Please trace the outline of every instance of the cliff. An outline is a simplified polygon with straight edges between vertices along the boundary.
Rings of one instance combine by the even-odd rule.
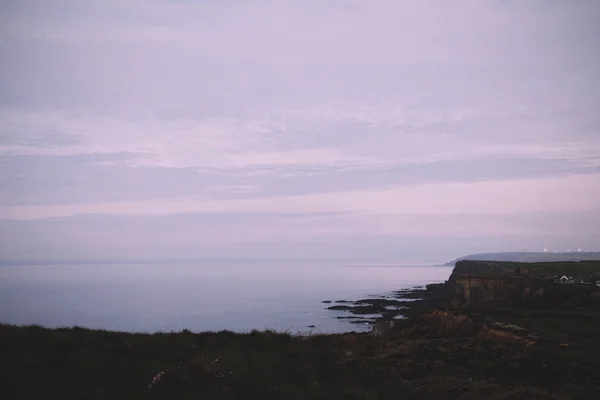
[[[456,276],[469,275],[490,275],[507,276],[514,273],[517,268],[521,266],[521,263],[497,261],[475,260],[461,260],[456,262],[455,266],[449,279],[452,283]]]
[[[570,309],[577,307],[597,310],[600,296],[600,288],[593,284],[557,284],[545,277],[561,274],[580,275],[588,276],[600,272],[600,262],[519,263],[469,260],[462,260],[457,262],[448,283],[452,289],[452,295],[448,302],[452,306],[464,305],[469,306],[485,304],[521,309]]]
[[[455,282],[455,289],[453,303],[457,305],[461,304],[468,305],[472,305],[479,302],[486,302],[506,299],[509,295],[511,290],[515,284],[509,284],[508,279],[496,278],[476,278],[457,276]]]

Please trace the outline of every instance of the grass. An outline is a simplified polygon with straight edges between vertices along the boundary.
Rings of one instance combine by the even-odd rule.
[[[362,399],[585,399],[600,395],[600,363],[589,358],[580,358],[569,348],[536,346],[531,347],[470,336],[441,336],[426,325],[407,322],[383,338],[362,334],[298,336],[270,331],[239,334],[224,332],[195,334],[190,332],[150,334],[133,334],[76,328],[66,329],[47,329],[37,326],[17,327],[0,324],[0,353],[3,359],[0,368],[0,385],[6,393],[16,394],[5,398],[46,398],[50,397],[98,399],[144,399],[148,398],[183,399]]]

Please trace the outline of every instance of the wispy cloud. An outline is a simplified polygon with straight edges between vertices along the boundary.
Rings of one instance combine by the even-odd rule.
[[[392,1],[203,1],[112,1],[26,0],[0,4],[0,187],[0,219],[31,219],[93,213],[146,216],[182,213],[297,213],[300,221],[284,228],[266,228],[265,238],[282,231],[308,238],[326,235],[331,246],[343,232],[368,225],[369,235],[408,235],[401,214],[442,219],[448,215],[502,215],[536,213],[600,213],[600,114],[600,54],[597,49],[599,1]],[[219,223],[243,239],[259,236],[260,226],[224,221]],[[312,212],[346,212],[352,215],[304,223],[300,220]],[[490,236],[493,230],[473,217],[467,231]],[[413,223],[413,235],[437,234],[433,223]],[[500,236],[502,223],[494,223]],[[447,227],[447,236],[458,232]]]
[[[326,212],[367,212],[375,214],[413,213],[433,215],[483,213],[495,214],[508,213],[586,211],[598,211],[598,200],[600,196],[600,174],[591,174],[541,179],[529,179],[502,182],[496,181],[465,183],[426,184],[367,191],[349,191],[289,196],[269,196],[240,199],[205,200],[200,197],[166,197],[142,201],[47,205],[35,206],[4,206],[2,218],[32,219],[80,214],[98,213],[148,215],[157,215],[182,212],[290,212],[303,213]]]

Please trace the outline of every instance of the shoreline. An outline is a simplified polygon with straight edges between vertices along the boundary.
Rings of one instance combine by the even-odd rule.
[[[341,311],[348,312],[343,315],[332,315],[330,319],[347,320],[351,324],[369,324],[369,328],[358,331],[350,329],[339,332],[332,332],[314,331],[315,326],[306,326],[304,330],[296,329],[283,329],[267,328],[239,330],[224,329],[195,331],[187,328],[155,331],[127,331],[116,329],[95,328],[77,324],[72,325],[48,326],[41,324],[13,324],[0,321],[0,326],[8,326],[18,328],[27,328],[31,327],[50,330],[61,330],[70,329],[136,335],[175,334],[185,332],[196,334],[228,332],[236,334],[248,334],[255,331],[265,331],[281,333],[291,333],[298,336],[311,335],[331,335],[362,334],[369,333],[378,322],[394,320],[399,321],[417,317],[428,311],[435,309],[441,299],[439,288],[447,289],[447,282],[419,285],[404,289],[389,292],[383,295],[374,295],[370,297],[357,300],[332,300],[321,301],[325,308],[332,311]],[[397,306],[397,308],[385,308]]]
[[[333,301],[327,300],[322,302],[327,310],[344,312],[348,315],[337,316],[338,319],[343,319],[355,324],[368,323],[372,330],[379,322],[398,321],[416,318],[439,307],[450,294],[451,286],[448,281],[441,283],[433,283],[390,292],[389,294],[356,300],[339,300]]]
[[[497,292],[509,296],[497,303],[465,304],[450,305],[461,294],[464,276],[455,275],[445,282],[393,292],[388,298],[372,298],[329,304],[362,307],[361,311],[404,303],[403,320],[378,319],[371,332],[298,335],[267,330],[236,333],[228,331],[193,333],[189,331],[150,334],[70,328],[49,329],[36,326],[13,326],[0,323],[0,353],[5,361],[0,369],[0,381],[6,393],[19,393],[22,398],[47,398],[49,394],[72,398],[105,399],[109,398],[146,399],[180,398],[235,399],[257,398],[278,400],[331,399],[425,399],[441,400],[506,399],[567,400],[600,398],[600,326],[597,319],[570,309],[547,313],[533,307],[540,298],[533,295],[523,301],[520,287],[514,304],[511,293]],[[494,290],[495,286],[482,284],[477,295],[486,294],[481,290]]]
[[[299,330],[303,332],[316,331],[330,333],[368,330],[369,326],[358,326],[339,321],[335,317],[342,314],[324,310],[320,300],[329,299],[359,300],[375,294],[380,295],[414,284],[447,278],[451,270],[445,267],[434,270],[394,268],[376,269],[342,267],[330,269],[314,265],[292,271],[268,265],[255,270],[245,267],[236,274],[237,268],[212,270],[202,267],[150,269],[146,272],[141,268],[125,266],[114,277],[109,266],[88,270],[68,266],[58,269],[56,273],[40,268],[13,268],[6,274],[9,280],[0,286],[0,293],[22,306],[14,307],[9,304],[0,314],[0,322],[19,325],[36,324],[51,328],[77,326],[95,329],[144,333],[176,331],[186,329],[196,332],[228,330],[247,333],[253,329]],[[161,277],[169,275],[168,284]]]

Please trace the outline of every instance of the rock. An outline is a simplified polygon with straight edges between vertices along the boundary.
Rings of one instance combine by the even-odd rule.
[[[369,333],[370,335],[375,336],[383,336],[384,334],[395,326],[395,322],[393,321],[378,321],[376,322],[375,322],[372,329]]]
[[[328,304],[332,303],[332,301],[322,301],[323,304]]]
[[[354,307],[345,305],[335,305],[337,306],[333,306],[327,307],[328,310],[343,311],[348,311],[353,310]]]
[[[375,307],[399,306],[404,306],[405,302],[399,300],[385,299],[363,299],[361,300],[355,301],[354,304],[359,305],[369,305]]]
[[[499,340],[524,343],[530,345],[535,343],[536,335],[528,335],[524,328],[514,325],[506,324],[495,322],[489,322],[486,318],[479,316],[462,314],[438,310],[424,315],[422,320],[426,321],[436,334],[447,336],[476,336]]]
[[[433,312],[423,315],[422,318],[429,323],[436,333],[443,335],[452,335],[467,336],[476,335],[480,330],[483,324],[476,322],[470,317],[466,315],[459,314],[443,311],[433,311]]]
[[[510,292],[509,280],[498,278],[485,278],[465,276],[458,275],[454,277],[456,283],[454,296],[458,298],[463,305],[473,305],[477,303],[487,302],[507,298]],[[524,294],[519,293],[522,299]]]
[[[346,305],[336,305],[327,307],[328,310],[341,311],[349,311],[354,314],[360,314],[358,315],[367,314],[378,314],[388,312],[386,308],[379,305],[372,305],[367,305],[352,306]]]
[[[357,319],[359,320],[354,320],[348,321],[353,324],[357,324],[368,325],[376,323],[378,321],[371,319]]]
[[[398,298],[407,299],[419,299],[423,298],[424,294],[424,290],[406,289],[404,290],[394,292],[394,297]]]

